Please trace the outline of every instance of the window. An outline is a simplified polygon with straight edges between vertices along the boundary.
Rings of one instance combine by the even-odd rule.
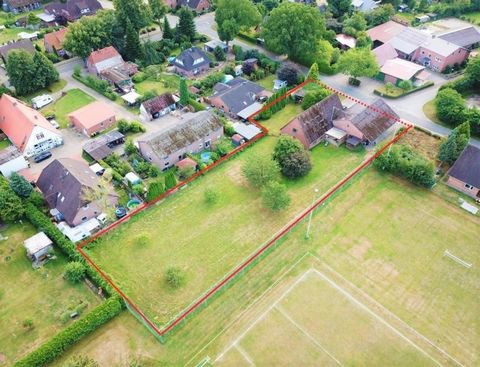
[[[472,185],[466,184],[465,183],[464,187],[470,190],[473,190],[474,188]]]
[[[44,136],[43,132],[36,134],[36,139],[39,140],[44,138]]]
[[[80,220],[85,221],[87,220],[87,217],[81,217],[83,218]]]
[[[298,131],[296,130],[298,129],[294,128],[291,130],[295,133]]]
[[[435,60],[436,62],[440,62],[441,60],[439,57],[435,57]]]
[[[205,147],[208,148],[210,147],[211,143],[211,141],[206,141],[205,143]]]
[[[168,166],[169,166],[169,162],[167,162],[163,165]]]

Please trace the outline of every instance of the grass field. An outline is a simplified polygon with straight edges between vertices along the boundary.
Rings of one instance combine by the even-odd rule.
[[[155,91],[159,95],[168,92],[172,92],[178,90],[180,78],[175,75],[161,74],[161,80],[156,80],[148,78],[141,82],[135,84],[135,88],[139,94],[144,94],[148,91]]]
[[[81,90],[79,89],[71,89],[66,92],[66,94],[53,103],[47,106],[41,110],[44,115],[49,115],[54,114],[56,120],[59,124],[61,128],[65,128],[69,126],[70,123],[67,115],[72,112],[96,100],[95,99]]]
[[[307,177],[294,181],[284,181],[292,196],[292,203],[289,209],[277,214],[263,208],[258,190],[251,189],[242,176],[241,165],[246,156],[253,154],[271,154],[276,137],[267,137],[236,157],[222,165],[158,205],[140,214],[101,239],[87,252],[147,314],[160,324],[164,324],[244,259],[312,201],[314,188],[318,188],[320,193],[325,192],[362,161],[363,153],[321,146],[312,151],[313,169]],[[180,267],[186,275],[186,285],[175,291],[170,290],[164,279],[166,270],[172,266]],[[214,205],[205,203],[203,192],[208,186],[219,192],[220,202]]]
[[[23,96],[22,95],[21,99],[28,103],[30,103],[32,98],[44,94],[50,94],[58,92],[65,88],[67,84],[67,81],[63,79],[59,79],[58,81],[53,83],[49,86],[46,88],[44,88],[33,93],[29,95]]]
[[[277,77],[275,74],[272,74],[262,79],[255,82],[264,88],[268,91],[272,91],[274,84],[274,80],[278,78]]]
[[[78,306],[80,302],[84,302],[87,306],[83,312],[87,312],[99,302],[95,295],[83,284],[73,285],[63,279],[63,270],[66,263],[65,259],[57,254],[57,259],[51,261],[42,268],[37,270],[33,269],[30,261],[26,256],[23,244],[24,240],[36,233],[32,226],[25,224],[19,225],[9,225],[0,232],[7,240],[0,241],[0,357],[5,357],[6,365],[11,365],[14,360],[30,351],[59,331],[66,327],[71,321],[62,322],[61,315],[67,312],[70,306]],[[22,325],[25,319],[32,319],[34,330],[28,330]]]
[[[266,120],[258,121],[263,125],[268,128],[271,134],[279,134],[281,128],[303,111],[303,110],[300,104],[288,103],[284,109],[280,111],[273,115],[270,119]]]

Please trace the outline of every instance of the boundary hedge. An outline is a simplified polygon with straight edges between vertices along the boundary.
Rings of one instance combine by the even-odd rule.
[[[392,96],[385,93],[383,93],[377,89],[374,90],[374,94],[387,98],[392,99],[397,99],[408,95],[412,93],[416,92],[434,85],[434,82],[430,81],[419,87],[409,90],[398,96]]]

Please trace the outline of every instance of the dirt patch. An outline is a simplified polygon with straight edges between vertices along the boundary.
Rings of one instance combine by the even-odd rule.
[[[441,139],[436,138],[431,136],[424,132],[416,129],[412,129],[412,130],[403,136],[399,141],[400,144],[405,144],[409,146],[414,150],[435,163],[437,161],[438,151],[441,144]]]
[[[352,256],[359,260],[364,260],[365,255],[367,254],[372,245],[368,239],[364,238],[362,238],[359,243],[350,249],[349,252]]]
[[[241,169],[241,165],[237,162],[236,161],[237,164],[231,166],[225,173],[226,175],[234,184],[242,186],[248,186],[248,183],[243,174]]]

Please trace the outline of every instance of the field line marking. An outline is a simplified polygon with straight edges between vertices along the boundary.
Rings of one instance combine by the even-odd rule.
[[[458,365],[464,367],[464,365],[439,346],[438,346],[425,336],[420,333],[407,323],[387,308],[370,296],[365,292],[332,268],[313,253],[309,252],[312,257],[313,257],[337,276],[347,283],[366,298],[372,302],[387,313],[392,317],[398,321],[407,328],[413,333],[422,339],[437,350],[442,354],[450,359]]]
[[[235,347],[237,350],[248,363],[249,365],[254,366],[255,366],[255,364],[251,358],[243,348],[237,343],[236,342]]]
[[[331,286],[345,296],[349,300],[356,305],[368,313],[390,329],[396,334],[413,346],[428,357],[439,366],[442,366],[442,364],[434,358],[426,351],[415,343],[392,325],[389,323],[382,317],[373,311],[367,306],[358,300],[349,292],[340,286],[321,272],[315,269],[311,270],[324,280]]]
[[[316,346],[325,353],[339,365],[342,366],[344,365],[332,354],[325,348],[309,333],[300,325],[280,306],[276,306],[275,309],[277,310],[290,322],[301,332]]]
[[[187,366],[201,353],[207,348],[217,339],[233,326],[239,320],[257,304],[267,296],[272,290],[274,288],[292,271],[308,256],[312,256],[310,252],[305,252],[301,257],[284,272],[280,276],[277,280],[273,283],[244,310],[233,320],[197,352],[194,354],[186,364]]]
[[[276,305],[280,302],[301,282],[308,276],[312,269],[308,269],[310,270],[305,271],[302,275],[298,277],[296,281],[288,287],[281,296],[274,302],[257,318],[241,333],[238,337],[234,339],[230,345],[225,348],[215,360],[214,362],[216,362],[222,358],[230,349],[242,339],[261,321],[267,316]]]

